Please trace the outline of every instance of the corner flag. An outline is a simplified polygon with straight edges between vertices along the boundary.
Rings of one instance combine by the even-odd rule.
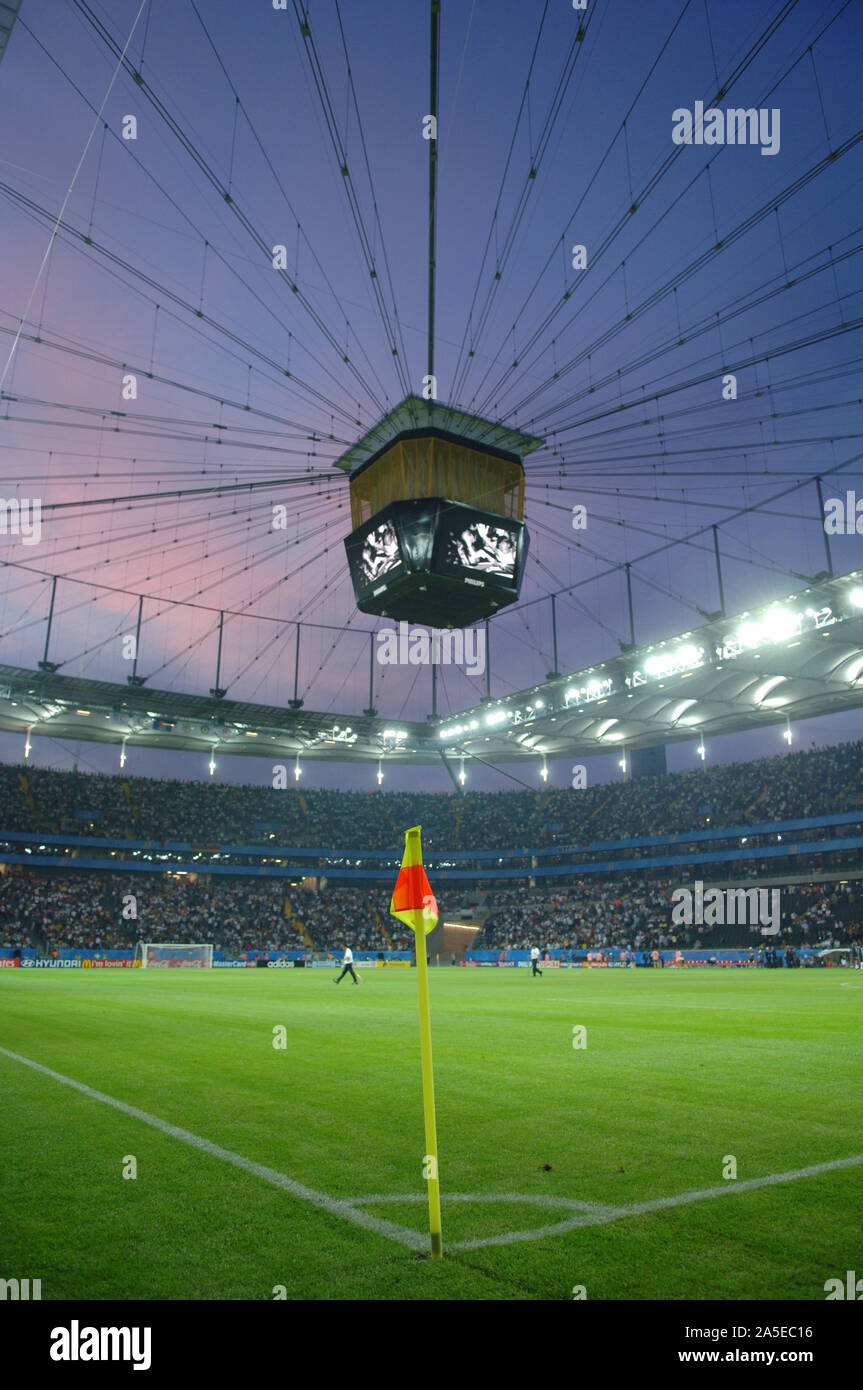
[[[405,848],[401,867],[390,904],[390,913],[412,929],[415,936],[420,1022],[420,1032],[426,1153],[424,1157],[423,1174],[428,1184],[431,1255],[433,1259],[442,1256],[441,1220],[428,983],[425,936],[432,931],[438,920],[437,905],[422,863],[421,826],[405,831]]]

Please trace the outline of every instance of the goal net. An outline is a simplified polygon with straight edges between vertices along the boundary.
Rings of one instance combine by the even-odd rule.
[[[185,944],[138,942],[136,946],[136,962],[140,961],[141,968],[208,968],[212,966],[213,944]]]

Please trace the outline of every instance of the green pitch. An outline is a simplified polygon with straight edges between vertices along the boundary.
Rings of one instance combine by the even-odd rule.
[[[272,1299],[280,1286],[289,1299],[571,1299],[580,1285],[588,1298],[823,1299],[825,1281],[860,1267],[863,1163],[747,1188],[746,1183],[863,1155],[863,971],[552,971],[533,981],[526,970],[432,970],[431,987],[445,1259],[435,1264],[424,1257],[423,1138],[415,972],[362,968],[363,984],[334,987],[328,971],[0,971],[0,1046],[270,1171],[256,1174],[0,1053],[0,1277],[42,1279],[42,1299]],[[577,1025],[586,1027],[585,1048],[572,1047]],[[534,1237],[541,1229],[566,1222],[570,1229]]]

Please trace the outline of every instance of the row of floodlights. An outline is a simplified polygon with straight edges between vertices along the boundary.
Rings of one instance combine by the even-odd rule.
[[[785,608],[773,608],[759,620],[748,619],[742,623],[735,633],[725,639],[726,647],[734,645],[741,650],[782,642],[799,635],[805,617],[813,620],[832,616],[829,610],[823,609],[819,612],[812,607],[800,612]],[[670,650],[654,653],[645,660],[642,670],[645,676],[659,677],[673,673],[694,669],[703,662],[703,649],[691,644],[685,644]],[[853,606],[863,608],[863,589],[852,590],[850,597]]]
[[[746,620],[731,640],[742,650],[785,640],[798,634],[805,617],[815,620],[830,610],[808,608],[803,612],[783,608],[772,608],[760,621]],[[694,669],[703,661],[703,650],[690,643],[666,652],[656,652],[645,660],[642,674],[655,678]],[[499,727],[507,721],[533,717],[545,709],[545,701],[536,699],[522,710],[498,707],[485,714],[483,723],[490,728]],[[608,677],[605,681],[593,680],[583,687],[570,687],[564,692],[567,704],[583,700],[593,700],[611,691],[613,683]],[[439,739],[449,740],[479,731],[480,721],[474,718],[462,724],[444,727],[439,730]],[[331,733],[324,733],[324,741],[354,743],[358,737],[349,726],[343,731],[337,723]],[[384,740],[396,744],[403,744],[408,740],[405,731],[386,728],[381,735]],[[848,598],[854,608],[863,609],[863,587],[857,586],[850,591]],[[58,705],[43,712],[43,721],[66,707]],[[250,737],[258,737],[257,732],[240,727],[235,732],[243,732]],[[88,716],[92,711],[80,707],[75,711],[78,716]],[[24,758],[30,755],[29,729]],[[125,739],[121,756],[121,768],[125,765]],[[215,765],[211,756],[210,773],[214,773]],[[160,717],[153,711],[147,711],[148,717]],[[234,730],[221,729],[223,735]]]
[[[730,640],[741,650],[784,641],[799,634],[805,616],[814,621],[830,610],[809,608],[800,611],[784,608],[772,608],[759,620],[745,620]],[[642,670],[645,676],[657,678],[694,669],[703,663],[704,651],[693,644],[686,643],[671,650],[656,652],[646,658]],[[603,682],[595,678],[582,687],[571,686],[564,691],[566,703],[592,701],[611,692],[614,683],[607,677]],[[443,741],[479,731],[480,720],[473,718],[461,724],[441,728],[438,735]],[[494,728],[522,716],[522,711],[498,708],[484,715],[485,726]],[[863,610],[863,587],[854,587],[847,596],[852,607]],[[544,709],[544,701],[536,700],[525,709],[528,717]]]
[[[526,706],[524,711],[510,709],[498,708],[488,712],[484,717],[483,723],[490,728],[498,727],[510,720],[534,717],[537,712],[541,712],[545,707],[545,701],[538,699]],[[439,737],[446,740],[460,737],[477,731],[481,727],[479,719],[474,718],[464,723],[439,729]]]
[[[541,762],[539,774],[543,784],[547,783],[549,775],[546,754],[540,754]],[[789,719],[786,718],[786,726],[780,737],[791,747],[794,740]],[[695,753],[703,763],[706,759],[706,746],[702,737],[696,747]],[[629,764],[625,748],[618,764],[625,777],[629,770]],[[377,766],[376,778],[379,788],[384,780],[383,760],[379,758]],[[462,756],[458,779],[463,787],[467,779],[464,756]],[[294,771],[295,782],[299,782],[302,775],[299,753],[297,754]],[[211,754],[208,764],[209,774],[213,777],[217,766],[215,757]],[[28,730],[24,753],[25,760],[28,760],[32,747]],[[120,760],[121,769],[126,765],[126,742],[124,738]],[[229,857],[216,854],[208,856],[212,858]],[[25,853],[33,853],[32,849],[26,848]],[[194,859],[202,858],[200,854],[195,854]],[[169,855],[161,855],[160,858],[167,859]],[[863,608],[863,602],[859,605]],[[139,852],[135,851],[135,857]]]

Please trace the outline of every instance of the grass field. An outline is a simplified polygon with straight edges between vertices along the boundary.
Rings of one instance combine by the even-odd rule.
[[[422,1120],[415,971],[364,969],[362,986],[333,985],[328,971],[0,971],[0,1213],[0,1277],[41,1278],[43,1299],[271,1299],[277,1285],[292,1299],[570,1299],[581,1284],[588,1299],[823,1299],[826,1279],[863,1269],[863,1163],[735,1191],[748,1182],[863,1155],[863,973],[846,971],[550,971],[536,981],[525,971],[437,969],[431,981],[445,1259],[426,1259]],[[250,1171],[7,1056],[9,1051],[283,1176]],[[586,1048],[573,1049],[573,1025],[586,1026]],[[728,1155],[737,1159],[737,1183],[722,1177]],[[286,1028],[287,1048],[272,1046],[278,1025]],[[137,1179],[123,1179],[130,1155],[137,1161]],[[720,1190],[670,1205],[659,1200]],[[535,1236],[560,1222],[569,1229]]]

